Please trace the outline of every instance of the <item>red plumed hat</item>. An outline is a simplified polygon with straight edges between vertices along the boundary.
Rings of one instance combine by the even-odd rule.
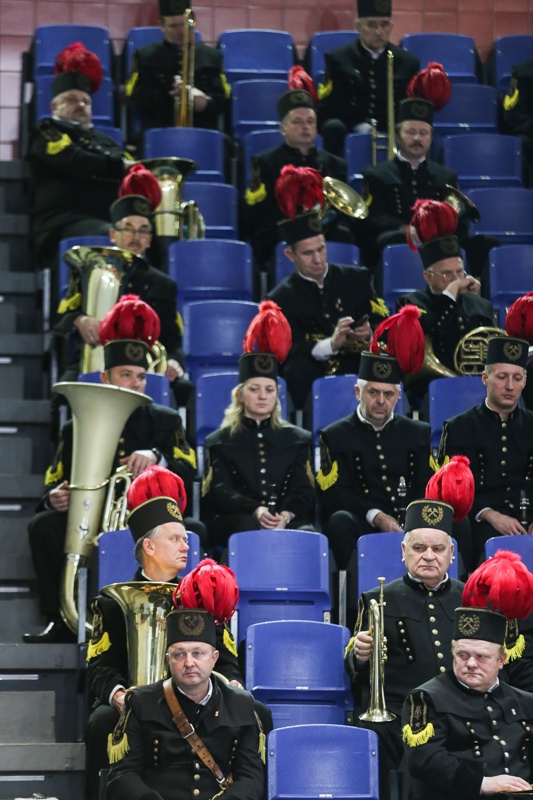
[[[161,202],[162,194],[159,182],[153,173],[141,164],[134,164],[122,181],[118,193],[119,198],[129,195],[140,195],[145,197],[151,205],[153,209],[157,208]]]
[[[307,92],[311,95],[314,105],[318,106],[318,96],[315,84],[313,79],[305,70],[302,66],[296,65],[290,69],[288,77],[288,90],[302,90]]]
[[[411,80],[407,88],[407,97],[426,99],[432,103],[436,111],[444,107],[448,102],[451,96],[452,89],[452,85],[450,80],[442,65],[435,62],[429,62],[427,67],[416,74]]]
[[[400,368],[403,373],[409,372],[413,374],[419,370],[423,363],[425,351],[425,339],[423,330],[419,320],[421,311],[416,305],[405,305],[399,312],[383,320],[375,330],[370,347],[371,352],[377,354],[381,352],[379,344],[380,337],[387,331],[387,353],[397,359]]]
[[[272,353],[280,364],[286,360],[292,345],[292,334],[290,326],[280,307],[275,302],[268,300],[262,302],[259,307],[259,311],[250,324],[243,340],[243,353],[251,353],[255,351],[262,353]]]
[[[414,227],[419,241],[422,245],[436,238],[454,235],[458,224],[458,215],[454,208],[447,203],[434,200],[418,199],[413,207],[413,214],[407,232],[407,241],[412,250],[418,249],[412,242],[409,228]]]
[[[212,559],[206,557],[191,572],[184,576],[173,595],[173,601],[177,608],[197,608],[204,609],[214,616],[216,624],[224,624],[232,617],[239,599],[239,591],[234,572],[229,567],[219,564]]]
[[[497,551],[494,557],[482,563],[472,574],[465,584],[462,600],[463,606],[484,608],[501,613],[509,619],[518,618],[527,618],[533,609],[533,575],[522,562],[520,557],[517,553],[501,549]]]
[[[466,518],[472,507],[475,490],[475,481],[469,465],[469,460],[466,456],[458,455],[452,457],[448,463],[437,471],[429,480],[426,486],[425,495],[427,499],[439,500],[451,505],[454,510],[454,522],[460,522]]]
[[[140,340],[151,346],[158,340],[160,333],[160,321],[156,312],[136,295],[123,295],[102,320],[99,331],[100,344],[105,345],[111,341],[119,339]]]
[[[87,50],[81,42],[75,42],[67,47],[57,55],[54,70],[56,76],[64,73],[77,72],[88,77],[90,85],[90,93],[97,92],[102,83],[103,77],[103,70],[101,62],[97,55],[91,51]]]
[[[275,196],[282,214],[293,221],[297,214],[308,212],[316,205],[324,206],[323,177],[318,170],[306,167],[295,167],[291,165],[283,166],[275,185]]]
[[[533,292],[529,292],[516,300],[510,307],[507,312],[505,323],[505,328],[509,336],[521,338],[527,340],[529,344],[533,344]]]
[[[162,524],[169,522],[183,522],[182,516],[187,504],[187,498],[184,483],[181,477],[162,466],[154,465],[144,470],[131,484],[126,494],[127,506],[129,512],[128,521],[128,526],[135,542],[144,537],[148,531]]]

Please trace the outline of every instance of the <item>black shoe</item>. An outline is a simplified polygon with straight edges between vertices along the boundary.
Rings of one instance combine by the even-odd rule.
[[[26,643],[75,643],[77,639],[74,633],[73,634],[62,621],[51,621],[46,628],[41,633],[35,634],[25,633],[22,640]]]

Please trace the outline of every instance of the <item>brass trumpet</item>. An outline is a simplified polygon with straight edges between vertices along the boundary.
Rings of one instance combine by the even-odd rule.
[[[386,643],[384,633],[384,589],[385,577],[379,577],[380,589],[379,602],[374,599],[369,600],[369,634],[373,637],[372,651],[370,659],[370,694],[368,710],[359,716],[359,720],[379,723],[392,721],[397,716],[386,709],[384,690],[384,663],[386,659]]]

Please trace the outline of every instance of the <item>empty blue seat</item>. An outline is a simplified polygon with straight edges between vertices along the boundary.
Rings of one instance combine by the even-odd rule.
[[[232,132],[234,137],[242,143],[246,135],[253,131],[268,129],[279,129],[279,118],[277,110],[277,101],[282,94],[287,91],[287,80],[255,79],[253,80],[240,80],[232,86],[231,104]]]
[[[56,59],[57,55],[68,46],[79,41],[89,50],[98,56],[102,64],[104,75],[110,77],[113,72],[113,47],[109,32],[106,27],[89,25],[70,24],[42,25],[35,29],[33,48],[33,78],[44,75],[53,76]]]
[[[512,73],[512,67],[524,61],[533,58],[533,34],[523,34],[521,35],[510,35],[497,37],[495,41],[494,62],[494,84],[497,89],[501,89],[508,90]]]
[[[275,728],[296,724],[314,723],[345,724],[347,713],[353,710],[353,699],[350,679],[344,667],[344,652],[350,638],[350,632],[346,627],[315,621],[284,621],[266,622],[250,625],[246,634],[246,669],[245,684],[256,700],[266,703],[272,713]]]
[[[124,135],[121,129],[117,127],[100,124],[95,125],[98,131],[105,134],[114,140],[122,150],[124,146]]]
[[[261,530],[234,533],[228,539],[228,564],[235,573],[240,592],[237,621],[237,635],[239,643],[245,636],[247,629],[251,624],[279,619],[291,619],[328,621],[331,604],[329,593],[329,556],[327,539],[323,534],[296,530]]]
[[[425,68],[429,62],[437,62],[442,64],[451,81],[455,83],[478,83],[476,68],[476,49],[473,37],[464,35],[445,33],[420,33],[403,36],[402,47],[420,59],[421,68]]]
[[[343,242],[327,241],[328,262],[340,265],[355,266],[359,266],[359,248],[355,245]],[[275,279],[276,285],[291,274],[295,269],[295,265],[287,257],[284,252],[287,246],[285,242],[281,242],[277,244],[275,254]]]
[[[384,300],[391,313],[394,313],[398,299],[414,290],[423,289],[426,285],[423,275],[423,266],[418,252],[412,251],[407,244],[398,244],[385,247],[382,254],[382,273],[383,295]]]
[[[158,373],[152,373],[148,372],[146,375],[147,380],[144,392],[156,403],[167,407],[171,407],[171,393],[169,380],[166,376]],[[81,374],[77,377],[80,382],[91,383],[100,383],[100,371]]]
[[[480,216],[480,222],[470,224],[470,235],[484,234],[497,237],[502,244],[510,244],[533,243],[533,190],[516,187],[502,187],[500,188],[490,188],[472,189],[467,194],[478,209]]]
[[[457,134],[445,137],[443,141],[444,164],[457,172],[460,186],[463,191],[479,187],[522,186],[522,146],[519,138],[492,133],[469,133],[467,134]]]
[[[66,294],[70,272],[70,268],[63,258],[66,251],[75,246],[114,246],[107,236],[94,236],[69,237],[61,240],[59,247],[59,297],[63,298]]]
[[[529,535],[524,535],[520,536],[496,536],[488,539],[485,544],[485,559],[493,557],[498,550],[510,550],[519,554],[521,558],[528,570],[533,571],[533,537]]]
[[[313,34],[310,40],[307,56],[309,63],[309,72],[316,85],[322,81],[325,71],[325,54],[335,49],[344,45],[349,44],[359,39],[359,33],[352,30],[331,30],[329,31],[320,31]]]
[[[453,88],[450,100],[447,105],[435,114],[433,127],[434,131],[433,152],[438,155],[444,136],[474,132],[498,133],[498,93],[494,87],[474,84],[456,84]]]
[[[267,737],[267,758],[268,800],[317,800],[322,797],[334,800],[379,800],[378,755],[378,735],[373,731],[351,726],[321,724],[293,726],[274,729]]]
[[[533,244],[510,244],[490,250],[489,258],[490,294],[493,305],[498,313],[498,324],[504,328],[507,310],[517,298],[532,290],[533,260]]]
[[[181,197],[185,201],[195,200],[205,220],[207,238],[238,239],[238,220],[237,216],[238,194],[236,187],[225,183],[207,182],[192,182],[184,184]]]
[[[362,193],[363,173],[367,168],[372,167],[373,159],[373,137],[371,133],[349,133],[345,139],[345,156],[348,166],[348,182],[357,192]],[[379,138],[377,143],[375,152],[377,164],[381,163],[387,159],[387,145],[383,143],[383,138]]]
[[[220,36],[218,46],[223,54],[225,75],[230,83],[255,78],[287,79],[287,73],[294,64],[294,45],[292,37],[288,32],[264,29],[236,29],[224,31]]]
[[[104,77],[100,89],[95,93],[91,95],[92,103],[92,121],[95,127],[108,126],[114,127],[115,123],[114,98],[114,86],[111,77]],[[36,124],[43,119],[51,116],[50,104],[52,99],[51,87],[54,77],[50,75],[36,76],[34,89],[35,105],[35,118]]]
[[[181,128],[170,127],[166,128],[155,128],[146,130],[144,136],[144,158],[169,157],[175,156],[190,159],[196,162],[197,170],[189,174],[188,181],[225,182],[224,157],[224,150],[225,146],[224,135],[218,130],[195,128]]]
[[[334,422],[353,413],[357,404],[354,387],[359,377],[354,374],[324,376],[317,379],[312,383],[312,404],[313,438],[314,446],[318,445],[318,432]]]
[[[429,396],[429,422],[432,430],[431,439],[433,448],[439,446],[444,421],[482,402],[486,395],[486,390],[479,375],[468,376],[446,377],[430,381],[428,390]]]

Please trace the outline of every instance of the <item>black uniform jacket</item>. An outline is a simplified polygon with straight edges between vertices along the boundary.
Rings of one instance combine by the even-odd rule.
[[[174,126],[174,98],[170,95],[176,76],[182,73],[182,48],[163,41],[150,44],[140,48],[134,53],[132,73],[126,87],[126,94],[140,111],[143,129]],[[230,89],[223,72],[223,61],[221,52],[198,41],[195,46],[194,63],[194,85],[211,98],[204,112],[194,114],[194,127],[213,128],[217,126],[218,116],[227,107]]]
[[[163,693],[162,681],[152,685],[134,690],[128,697],[123,714],[115,730],[112,751],[117,753],[118,760],[111,766],[108,789],[111,800],[188,800],[192,797],[209,800],[221,791],[213,775],[176,728]],[[258,750],[259,735],[254,713],[253,697],[248,692],[225,684],[212,675],[213,694],[206,706],[198,705],[176,690],[176,695],[187,717],[225,776],[231,774],[234,782],[223,793],[224,800],[262,800],[264,788],[263,766]]]
[[[243,416],[241,429],[234,434],[230,433],[229,428],[221,428],[209,435],[206,440],[206,471],[202,490],[208,500],[213,514],[252,514],[259,505],[267,506],[270,497],[275,497],[277,509],[290,511],[297,517],[306,519],[311,523],[314,518],[314,494],[311,461],[311,434],[303,429],[287,424],[280,428],[273,429],[269,420],[258,423]]]
[[[126,626],[123,612],[116,601],[108,597],[100,595],[93,600],[91,608],[93,615],[93,634],[87,652],[87,671],[90,696],[97,699],[99,704],[108,705],[111,691],[118,685],[129,688],[131,684],[128,656]],[[238,666],[235,644],[228,628],[224,626],[216,626],[217,648],[220,654],[216,666],[217,671],[229,680],[236,680],[243,684],[243,679]],[[147,582],[140,567],[132,580]],[[180,579],[176,578],[173,582],[178,583]],[[169,611],[173,607],[170,602]]]
[[[62,226],[90,218],[109,221],[109,207],[116,199],[119,186],[125,172],[122,153],[115,141],[105,134],[64,120],[44,119],[32,134],[29,153],[32,178],[33,206],[33,232],[37,235]]]
[[[411,501],[424,495],[425,486],[432,473],[430,465],[431,448],[430,439],[431,432],[429,424],[396,415],[380,430],[376,431],[371,425],[361,421],[355,411],[353,414],[332,424],[320,432],[321,458],[321,467],[317,477],[323,518],[327,520],[336,511],[343,510],[351,512],[364,519],[371,508],[377,508],[394,517]],[[399,497],[397,491],[401,476],[406,480],[407,494],[405,498]]]
[[[414,687],[452,666],[451,643],[453,635],[455,610],[461,603],[463,583],[450,578],[437,589],[429,590],[422,584],[405,575],[384,585],[384,632],[387,642],[387,658],[384,669],[385,696],[387,708],[398,716],[402,713],[403,702],[408,694]],[[362,692],[362,709],[368,707],[369,679],[369,664],[359,667],[354,657],[353,638],[346,652],[345,667],[353,679],[358,678]],[[379,600],[379,587],[362,594],[359,600],[358,614],[354,634],[368,630],[369,624],[368,608],[371,599]]]
[[[529,59],[515,66],[513,70],[511,85],[508,93],[503,100],[502,121],[504,132],[517,136],[526,136],[533,140],[533,59]]]
[[[376,119],[378,131],[387,131],[387,62],[388,58],[386,49],[375,61],[357,39],[351,43],[337,48],[325,55],[326,67],[324,84],[319,87],[319,121],[320,125],[328,119],[337,118],[343,121],[348,128],[352,129],[360,123]],[[400,101],[405,98],[407,85],[420,68],[420,62],[416,57],[401,48],[389,43],[386,47],[392,51],[394,58],[393,80],[395,110]]]
[[[398,303],[400,307],[407,304],[413,304],[421,308],[420,322],[425,334],[432,337],[435,355],[450,369],[454,369],[454,356],[456,348],[461,338],[469,332],[480,326],[494,326],[493,311],[491,302],[479,296],[465,294],[459,295],[455,301],[450,297],[444,294],[437,295],[432,293],[428,286],[423,290],[416,290],[401,298]]]
[[[444,423],[439,452],[439,463],[446,457],[461,454],[468,457],[475,481],[475,495],[471,514],[474,518],[483,508],[487,507],[519,519],[520,493],[524,489],[531,508],[533,497],[533,412],[518,408],[503,422],[498,413],[493,411],[484,402],[452,418]]]
[[[483,778],[507,773],[531,781],[531,726],[533,722],[533,695],[511,687],[502,682],[491,692],[477,692],[461,685],[450,670],[418,687],[407,697],[403,712],[405,750],[409,772],[414,781],[412,797],[422,800],[430,797],[436,800],[478,800]]]

